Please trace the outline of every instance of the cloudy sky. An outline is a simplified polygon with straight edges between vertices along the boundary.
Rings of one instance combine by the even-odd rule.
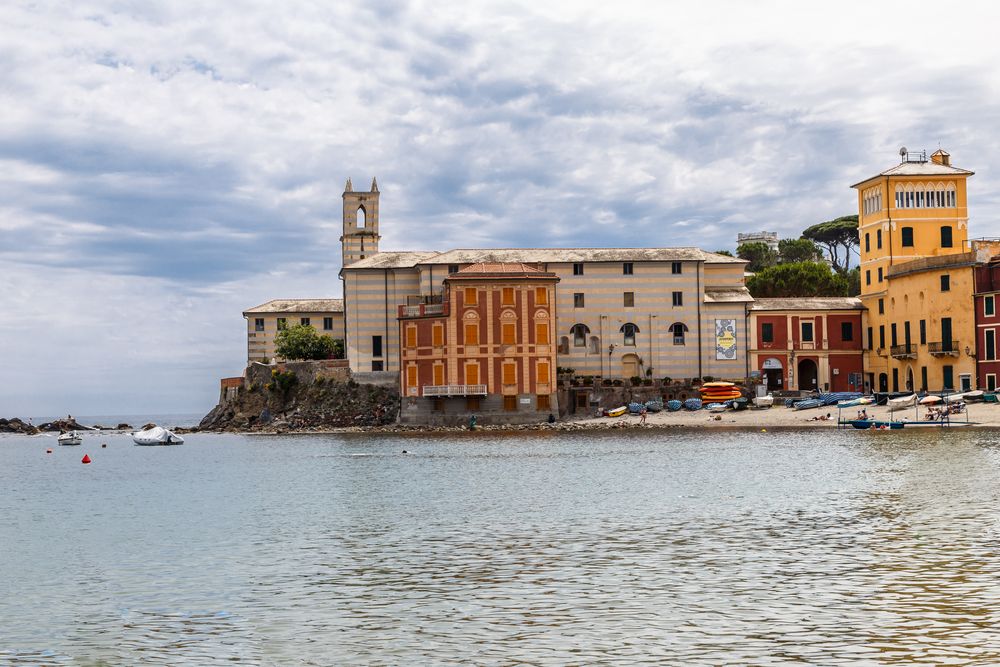
[[[243,309],[273,298],[338,296],[340,195],[348,175],[358,188],[379,177],[383,249],[534,246],[697,245],[707,249],[734,248],[737,232],[767,229],[792,237],[812,223],[857,211],[850,184],[896,163],[898,147],[950,150],[955,165],[977,171],[970,191],[972,236],[999,236],[997,188],[1000,164],[1000,48],[995,33],[1000,14],[990,3],[598,2],[407,3],[403,2],[31,2],[15,0],[0,4],[0,337],[7,367],[0,385],[0,416],[207,412],[215,402],[219,377],[239,374],[246,360]]]

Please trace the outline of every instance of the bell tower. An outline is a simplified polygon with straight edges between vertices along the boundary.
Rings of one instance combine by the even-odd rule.
[[[350,177],[348,177],[343,194],[343,230],[340,240],[342,244],[342,268],[379,252],[379,194],[376,178],[372,180],[370,192],[354,192]]]

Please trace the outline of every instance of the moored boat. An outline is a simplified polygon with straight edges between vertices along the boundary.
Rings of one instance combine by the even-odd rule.
[[[628,406],[623,406],[607,411],[607,417],[618,417],[624,415],[628,410]]]
[[[58,436],[57,441],[59,445],[68,445],[66,446],[79,445],[82,443],[82,438],[77,431],[70,431],[68,432],[62,433]]]
[[[855,429],[902,429],[904,426],[904,422],[875,420],[870,419],[868,420],[852,420],[849,422]]]
[[[178,445],[184,443],[184,439],[180,436],[162,427],[157,426],[146,430],[134,432],[132,435],[134,443],[137,445],[149,446],[162,445]]]

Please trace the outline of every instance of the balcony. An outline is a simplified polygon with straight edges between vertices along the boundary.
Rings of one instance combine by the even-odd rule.
[[[891,348],[891,357],[898,359],[914,359],[917,355],[917,346],[911,343],[906,343],[901,345],[893,345]]]
[[[398,319],[429,317],[436,317],[447,316],[449,312],[449,305],[446,301],[445,303],[424,303],[413,305],[402,305],[398,306]]]
[[[950,356],[959,357],[959,341],[941,341],[939,342],[928,342],[928,350],[931,355],[938,356]]]
[[[422,388],[422,396],[427,397],[473,396],[485,396],[487,393],[487,388],[485,384],[477,384],[473,385],[427,385]]]

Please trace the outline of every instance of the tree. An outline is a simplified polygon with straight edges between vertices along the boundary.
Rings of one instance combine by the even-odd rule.
[[[857,252],[856,248],[859,246],[858,215],[850,215],[814,225],[803,231],[802,237],[813,241],[826,250],[835,270],[843,274],[850,268],[850,258],[851,252]],[[841,259],[841,251],[843,251],[843,259]]]
[[[779,241],[778,248],[781,263],[790,263],[808,261],[816,261],[821,259],[822,252],[818,246],[812,240],[802,238],[798,239],[783,239]]]
[[[724,256],[733,257],[733,255],[731,251],[727,250],[716,250],[718,251],[714,251],[714,254],[722,255]]]
[[[751,272],[757,272],[776,264],[778,259],[778,253],[769,247],[766,243],[758,242],[752,242],[739,245],[737,249],[737,256],[749,262],[745,270]]]
[[[849,291],[849,281],[845,276],[833,272],[827,264],[822,262],[798,262],[779,265],[767,268],[747,279],[747,287],[753,297],[800,297],[823,296],[847,296]]]
[[[278,332],[275,338],[275,351],[277,356],[291,360],[310,360],[334,358],[337,345],[333,338],[320,334],[311,325],[299,324],[287,328]],[[343,345],[341,341],[340,348],[341,356],[343,352]]]
[[[861,271],[860,267],[854,267],[845,273],[844,276],[848,279],[849,287],[848,296],[858,296],[861,292]]]

